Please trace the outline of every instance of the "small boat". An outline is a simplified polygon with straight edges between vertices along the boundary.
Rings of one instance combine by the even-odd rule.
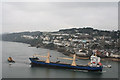
[[[16,63],[15,62],[12,58],[13,57],[9,57],[8,60],[8,62]]]
[[[53,62],[50,61],[50,56],[49,51],[47,56],[35,55],[33,55],[33,56],[29,58],[31,62],[31,65],[34,66],[42,66],[46,67],[44,66],[48,67],[61,68],[70,69],[81,70],[96,71],[102,71],[103,67],[101,63],[100,62],[100,57],[95,56],[97,55],[92,55],[91,58],[91,60],[88,64],[84,65],[77,65],[75,61],[76,61],[76,54],[73,55],[73,58],[68,58],[58,57],[59,59],[63,59],[72,60],[72,63],[71,64],[65,63],[59,61]],[[46,61],[43,61],[38,58],[39,57],[43,57],[47,58]]]

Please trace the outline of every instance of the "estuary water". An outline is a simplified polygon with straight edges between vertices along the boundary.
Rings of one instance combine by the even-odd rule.
[[[77,70],[61,69],[56,69],[44,67],[31,67],[29,59],[29,57],[33,55],[34,54],[47,55],[47,54],[49,51],[51,56],[50,60],[53,61],[57,61],[57,57],[68,57],[59,52],[52,50],[42,48],[28,47],[30,45],[28,44],[13,42],[9,42],[3,41],[2,44],[2,78],[118,78],[118,64],[120,64],[119,62],[107,61],[102,61],[102,64],[107,65],[112,65],[112,68],[104,68],[102,72],[90,72],[81,70]],[[7,58],[10,56],[17,62],[11,64],[7,62]],[[88,60],[77,60],[77,64],[86,64],[90,61]],[[70,63],[73,61],[65,60],[59,60],[62,62]],[[41,60],[45,60],[45,58],[41,58]]]

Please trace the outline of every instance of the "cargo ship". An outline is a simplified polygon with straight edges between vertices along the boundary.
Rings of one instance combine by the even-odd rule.
[[[48,67],[59,68],[72,69],[77,70],[81,70],[96,71],[102,71],[103,67],[103,66],[100,61],[100,57],[95,56],[97,55],[92,55],[90,58],[91,61],[87,64],[85,65],[77,65],[76,62],[76,54],[73,55],[73,58],[68,58],[58,57],[59,59],[63,59],[72,60],[72,63],[71,64],[65,63],[58,61],[54,62],[50,61],[50,54],[49,51],[47,56],[35,55],[33,55],[33,56],[29,58],[31,62],[31,65],[34,66],[41,66]],[[39,59],[41,58],[40,57],[48,58],[44,61]]]

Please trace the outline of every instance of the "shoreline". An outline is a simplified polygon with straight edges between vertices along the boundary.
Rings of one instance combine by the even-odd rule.
[[[34,46],[30,44],[28,43],[21,42],[17,42],[17,43],[21,43],[28,44],[30,45],[27,47],[31,47],[42,48],[52,50],[54,50],[63,54],[67,56],[72,57],[73,55],[73,53],[69,52],[65,51],[67,52],[65,52],[61,50],[56,48],[57,49],[49,48],[47,46],[47,48],[44,46],[35,46],[34,44]],[[105,57],[101,57],[101,60],[104,61],[106,60],[111,61],[120,62],[120,58],[107,57],[103,58]],[[89,60],[89,57],[87,56],[78,56],[77,54],[77,59],[88,60]],[[9,42],[14,42],[16,41],[6,41]]]
[[[73,53],[69,52],[65,51],[67,52],[60,51],[59,49],[53,49],[47,48],[43,46],[35,47],[37,46],[28,46],[31,47],[42,48],[52,50],[54,50],[63,54],[67,56],[72,57],[73,55]],[[108,57],[101,57],[101,61],[106,61],[104,60],[111,61],[120,62],[120,58]],[[77,59],[88,60],[91,58],[87,56],[80,56],[76,55],[76,57]],[[69,53],[69,54],[68,55],[68,53]]]
[[[109,61],[113,61],[120,62],[120,59],[109,57],[107,58],[101,58],[101,61],[105,61],[105,60]],[[88,57],[77,56],[78,59],[82,59],[87,60],[90,58]],[[72,54],[70,54],[70,57],[72,57]]]

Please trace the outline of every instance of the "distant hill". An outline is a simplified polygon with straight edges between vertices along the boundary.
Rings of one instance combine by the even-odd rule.
[[[33,45],[35,41],[36,43],[35,39],[34,41],[30,39],[29,40],[22,37],[20,37],[24,35],[33,36],[38,36],[42,35],[42,32],[38,31],[34,32],[24,32],[14,33],[10,33],[4,34],[2,35],[2,39],[3,41],[7,41],[20,42],[31,44],[33,43]]]
[[[117,34],[120,33],[120,31],[109,31],[99,30],[88,27],[89,28],[79,28],[65,29],[60,30],[57,32],[64,33],[72,34],[79,33],[86,33],[92,36],[111,36],[112,38],[116,38],[117,40],[118,36]]]
[[[120,31],[109,31],[99,30],[91,28],[87,27],[89,28],[78,28],[64,29],[60,30],[56,32],[50,32],[53,33],[63,33],[72,34],[81,33],[85,33],[91,35],[92,37],[97,36],[109,36],[113,39],[115,39],[119,38],[120,34]],[[24,39],[20,37],[23,35],[38,36],[38,37],[44,33],[44,32],[37,31],[35,32],[26,32],[12,33],[3,34],[2,36],[2,40],[13,41],[14,41],[20,42]]]

